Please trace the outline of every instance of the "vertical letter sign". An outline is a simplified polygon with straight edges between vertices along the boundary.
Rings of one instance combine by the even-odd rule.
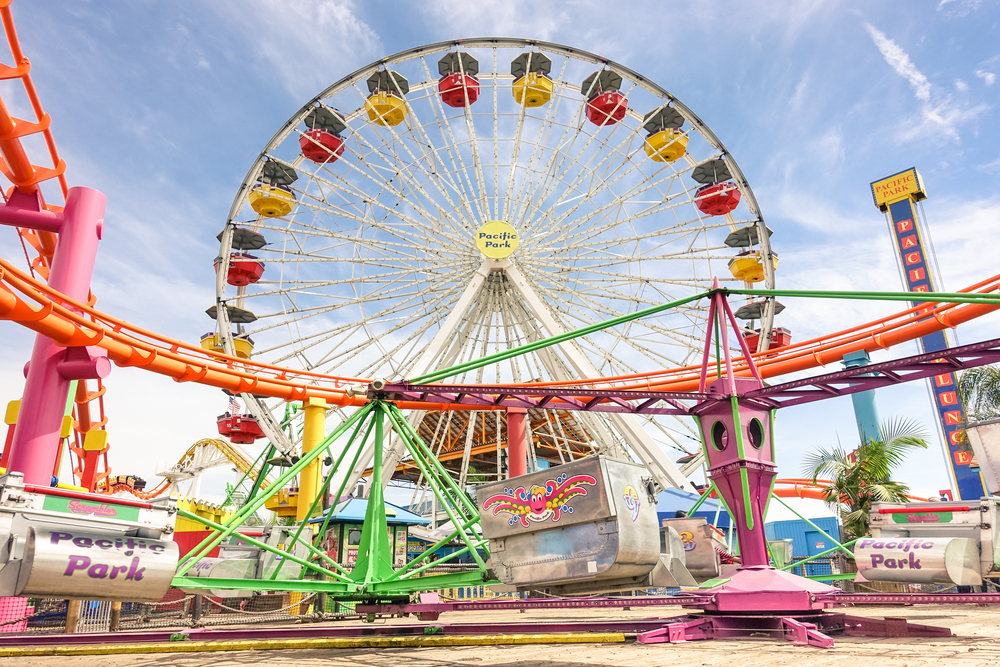
[[[909,292],[936,291],[935,282],[927,254],[928,248],[914,204],[926,198],[922,179],[915,168],[911,168],[870,184],[876,206],[888,215],[896,249],[899,254],[905,286]],[[948,455],[950,469],[960,500],[976,500],[986,495],[978,469],[970,468],[971,451],[959,449],[957,438],[964,416],[957,392],[957,378],[955,372],[944,372],[929,380]],[[942,350],[950,346],[945,330],[929,333],[918,340],[924,353]]]

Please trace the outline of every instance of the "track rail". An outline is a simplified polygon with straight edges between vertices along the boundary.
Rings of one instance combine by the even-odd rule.
[[[0,64],[0,80],[20,80],[34,116],[33,122],[13,117],[0,98],[0,171],[14,186],[3,195],[6,202],[16,191],[22,195],[41,196],[41,183],[55,179],[64,202],[68,191],[68,184],[65,176],[66,164],[60,157],[51,129],[51,117],[44,110],[31,77],[31,63],[22,50],[16,31],[10,6],[12,0],[0,0],[0,18],[14,65]],[[71,469],[78,480],[89,479],[91,488],[96,488],[111,472],[107,459],[107,450],[102,454],[92,452],[86,463],[83,442],[88,431],[103,430],[107,422],[103,399],[105,388],[101,380],[96,380],[96,391],[91,391],[87,381],[80,380],[74,400],[74,437],[69,450],[77,458]],[[47,279],[57,240],[56,233],[17,228],[29,270],[32,274]],[[42,134],[51,167],[45,167],[33,164],[20,139],[35,134]],[[42,201],[44,209],[55,212],[61,211],[62,207]],[[97,473],[95,456],[103,461],[104,470]],[[92,414],[92,404],[96,409],[96,420]],[[29,246],[36,253],[33,258],[29,252]]]
[[[433,384],[417,385],[404,382],[396,384],[387,384],[382,392],[383,398],[416,402],[430,401],[490,408],[511,407],[534,409],[548,407],[575,411],[634,414],[678,415],[698,414],[718,401],[729,400],[726,394],[667,391],[650,391],[592,387],[585,389],[515,385],[490,386]],[[971,368],[1000,361],[1000,338],[982,342],[812,377],[752,390],[742,395],[743,399],[766,410],[811,402],[930,377],[954,370]]]
[[[177,341],[124,322],[84,304],[65,297],[0,258],[0,319],[8,319],[49,337],[62,346],[100,346],[119,367],[134,366],[165,375],[181,382],[196,382],[238,393],[251,393],[289,400],[317,397],[337,406],[362,405],[368,401],[355,387],[369,384],[369,379],[291,369],[233,357]],[[772,353],[781,363],[772,362],[767,353],[756,360],[763,376],[812,368],[841,359],[844,353],[858,349],[885,348],[990,313],[1000,306],[973,304],[941,304],[919,307],[816,340],[812,347],[796,349],[793,354]],[[622,385],[623,378],[608,378],[599,382],[579,381],[576,386],[611,387],[616,391],[689,391],[697,386],[698,378],[690,375],[691,368],[656,371],[656,380],[633,385]],[[410,401],[406,397],[397,403],[404,409],[439,410],[484,410],[489,406],[453,402],[452,398],[435,402]],[[994,292],[1000,285],[1000,274],[963,291]],[[512,385],[523,390],[552,388],[552,382],[535,385]],[[736,358],[733,363],[749,374],[746,362]],[[491,393],[484,386],[481,393]]]

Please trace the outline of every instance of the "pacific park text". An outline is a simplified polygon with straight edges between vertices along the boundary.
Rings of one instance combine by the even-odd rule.
[[[505,232],[498,234],[488,234],[481,231],[478,236],[480,240],[485,241],[485,248],[511,248],[510,241],[517,241],[517,233]]]
[[[915,558],[917,549],[933,549],[934,543],[916,539],[892,541],[894,540],[878,541],[871,539],[865,539],[858,543],[858,548],[870,547],[876,549],[890,549],[897,550],[901,549],[904,553],[908,553],[908,557],[900,558],[894,558],[879,554],[871,554],[871,568],[881,567],[891,569],[921,569],[920,559]]]

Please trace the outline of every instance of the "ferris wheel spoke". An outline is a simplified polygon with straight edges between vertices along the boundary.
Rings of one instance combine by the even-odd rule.
[[[410,256],[416,257],[420,251],[415,248],[414,243],[426,241],[428,236],[410,232],[406,225],[388,224],[367,221],[367,226],[374,230],[378,230],[398,239],[396,242],[366,237],[360,235],[334,231],[324,227],[318,227],[310,225],[302,221],[292,221],[288,227],[283,229],[285,233],[292,235],[298,240],[319,239],[327,239],[340,241],[336,247],[342,247],[354,244],[363,244],[371,248],[379,248],[385,250],[391,250],[401,254],[405,251]],[[304,254],[316,255],[327,248],[320,248]],[[265,247],[260,251],[280,253],[280,250]],[[431,230],[424,225],[429,235]],[[416,224],[415,227],[420,228],[422,224]],[[454,239],[455,243],[460,240]]]
[[[391,300],[392,304],[384,310],[377,313],[378,317],[394,313],[402,309],[411,301],[416,298],[420,298],[420,290],[415,290],[412,284],[398,285],[391,290],[386,290],[349,299],[345,299],[338,303],[305,308],[297,307],[290,300],[294,293],[286,292],[281,296],[290,301],[292,308],[258,316],[258,321],[266,321],[272,318],[291,317],[291,321],[297,321],[353,307],[361,307],[375,303],[381,300]],[[280,321],[278,324],[255,328],[253,332],[258,333],[274,326],[280,326]],[[439,300],[447,298],[447,292],[442,292],[441,296],[435,297]],[[400,302],[395,300],[407,296],[411,297]],[[330,298],[327,294],[322,296]]]
[[[425,221],[444,221],[448,220],[445,209],[434,199],[429,196],[423,188],[413,182],[411,176],[397,163],[389,162],[386,157],[361,135],[357,135],[358,142],[368,147],[371,151],[368,155],[375,155],[387,162],[387,166],[376,165],[369,161],[366,155],[358,154],[359,164],[364,165],[365,169],[361,169],[356,164],[351,171],[360,175],[369,181],[392,193],[399,200],[405,200]],[[393,179],[387,178],[381,173],[383,169],[397,177],[412,191],[418,192],[422,196],[421,201],[428,203],[437,210],[437,215],[433,214],[423,206],[418,204],[413,198],[407,198],[404,192],[392,184]],[[417,224],[415,219],[400,212],[397,207],[382,204],[379,199],[367,200],[372,204],[384,210],[387,215],[394,215],[412,223]],[[459,228],[454,228],[455,233],[459,232]],[[378,135],[384,143],[384,138]]]
[[[479,147],[479,141],[476,134],[474,118],[471,109],[471,105],[466,105],[463,109],[463,116],[466,122],[466,126],[469,137],[470,148],[478,197],[480,201],[479,206],[481,213],[481,220],[486,221],[492,217],[489,207],[484,170]]]
[[[631,198],[641,196],[665,183],[671,183],[677,179],[671,175],[656,181],[650,180],[636,186],[589,212],[584,213],[567,223],[585,202],[581,201],[571,209],[553,219],[551,229],[557,237],[565,237],[576,232],[581,228],[588,228],[594,218],[607,215],[609,211],[617,210]],[[691,204],[686,201],[666,201],[666,193],[662,193],[663,204],[645,210],[643,216],[630,217],[628,221],[654,213],[674,211],[676,207]],[[610,222],[603,227],[613,226],[615,224]]]
[[[454,170],[458,173],[463,192],[462,201],[467,213],[467,220],[485,220],[484,212],[481,206],[479,199],[475,196],[473,184],[468,180],[468,168],[463,158],[459,143],[455,137],[440,95],[431,95],[428,99],[431,108],[437,125],[440,131]],[[425,58],[421,58],[421,63],[428,80],[433,79]],[[477,204],[473,210],[472,202]],[[468,192],[464,192],[467,186]],[[473,144],[475,139],[471,138]],[[468,109],[468,105],[464,108]]]
[[[669,201],[668,194],[673,185],[679,182],[682,175],[693,169],[695,165],[685,162],[688,166],[682,169],[677,169],[676,162],[664,164],[639,182],[627,188],[625,192],[615,197],[606,205],[596,210],[601,210],[627,202],[631,197],[638,197],[654,189],[660,193],[660,197],[665,203]],[[575,213],[587,200],[583,200],[554,220],[555,223],[560,224]],[[609,189],[615,186],[626,178],[629,172],[623,172],[619,177],[611,181],[604,181],[604,186]],[[681,187],[681,192],[674,195],[669,199],[677,199],[698,187],[692,186],[688,188]],[[683,200],[674,205],[691,203]],[[667,185],[666,192],[661,186]]]
[[[299,349],[306,349],[331,340],[339,340],[349,338],[351,333],[357,332],[364,320],[353,322],[321,332],[311,337],[301,337],[294,342],[299,345]],[[397,315],[403,312],[408,312],[408,307],[397,305],[370,316],[369,320],[382,321],[389,321],[391,316]],[[338,358],[349,353],[363,350],[370,346],[370,340],[348,350],[336,349]],[[412,325],[413,320],[409,318],[400,318],[393,331],[403,327]],[[299,323],[303,318],[290,318],[289,322]],[[291,358],[295,353],[286,354],[282,359]],[[273,352],[282,347],[280,346],[266,351]],[[303,345],[306,341],[310,342],[308,346]]]
[[[606,162],[611,162],[614,158],[623,157],[626,163],[629,159],[629,152],[626,148],[634,142],[634,134],[629,132],[618,145],[612,148],[603,140],[597,139],[597,135],[587,135],[588,139],[578,151],[575,157],[569,157],[568,151],[564,152],[564,157],[560,165],[555,166],[556,170],[564,164],[569,163],[558,176],[554,172],[547,183],[545,190],[539,195],[537,191],[541,186],[541,182],[532,196],[533,201],[543,202],[553,195],[557,184],[563,184],[565,192],[578,192],[583,183],[586,179],[596,177],[594,171]],[[580,163],[579,159],[595,140],[609,149],[606,156],[593,169],[589,167],[595,156],[591,157],[586,163]],[[567,215],[571,215],[590,198],[585,196]],[[566,178],[575,166],[577,174],[567,183]],[[620,127],[616,126],[611,131],[609,138]],[[582,193],[587,195],[591,192],[589,188]],[[600,183],[606,187],[607,185],[602,178]]]
[[[581,325],[589,320],[588,315],[596,313],[608,319],[618,317],[623,313],[604,304],[594,299],[576,293],[573,295],[590,308],[589,312],[580,309],[573,303],[563,300],[561,309],[567,316],[577,320]],[[675,331],[643,322],[644,327],[651,329],[655,328],[659,334],[663,335],[669,340],[673,340],[686,346],[696,343],[697,338],[692,336],[684,336]],[[550,298],[558,298],[549,290],[540,286],[537,291]],[[609,335],[614,335],[607,330]],[[675,359],[670,360],[675,363]]]
[[[550,156],[544,168],[535,171],[540,176],[536,181],[530,197],[530,201],[536,202],[536,210],[541,201],[545,201],[545,197],[538,199],[538,193],[543,184],[550,174],[554,175],[556,168],[555,164],[562,151],[570,149],[575,141],[581,134],[580,129],[572,124],[562,125],[563,133],[555,147],[550,150]],[[544,136],[538,144],[549,146],[548,138],[555,124],[550,123]],[[580,106],[575,114],[577,118],[580,114]],[[531,232],[530,227],[526,231]]]
[[[413,190],[423,196],[425,200],[438,210],[438,217],[444,218],[447,212],[424,188],[421,184],[415,181],[406,169],[399,169],[398,159],[390,168],[396,168],[400,178],[406,180]],[[403,149],[410,158],[410,166],[420,165],[420,160],[410,149],[409,144],[402,135],[398,134],[390,125],[385,127],[397,145]],[[445,201],[451,210],[459,210],[449,196],[447,190],[443,188],[434,179],[430,179],[426,182],[433,183],[438,193]],[[387,142],[381,132],[376,131],[376,134],[388,151],[393,151],[394,147]],[[420,143],[417,139],[412,127],[422,128],[419,122],[414,122],[413,125],[408,124],[409,131],[414,137],[414,143]],[[424,132],[424,137],[427,141],[426,146],[433,153],[432,145]],[[359,93],[363,99],[365,94],[354,84]],[[429,170],[423,169],[423,175],[427,174]],[[363,138],[359,136],[359,140],[368,142]],[[424,216],[428,219],[435,218]],[[412,117],[412,113],[407,116]],[[412,109],[408,103],[408,107]]]
[[[535,180],[529,177],[537,172],[537,163],[545,146],[552,128],[558,125],[554,121],[559,111],[559,108],[565,97],[557,91],[564,85],[563,81],[568,61],[564,60],[558,82],[554,82],[555,100],[552,104],[547,105],[548,109],[541,123],[539,140],[533,144],[532,151],[525,169],[518,195],[514,198],[517,205],[509,211],[509,219],[521,222],[525,212],[529,209],[530,199],[525,198],[529,188],[529,184]],[[512,159],[511,174],[514,175],[519,153],[519,146],[515,146],[514,155]],[[581,115],[583,106],[581,104],[571,116],[578,119]],[[572,125],[568,125],[564,128],[564,132],[569,132]]]
[[[383,350],[379,358],[369,363],[361,369],[362,375],[382,371],[382,366],[386,360],[391,362],[390,369],[394,377],[404,377],[407,370],[419,355],[420,349],[412,349],[401,358],[397,356],[409,345],[414,344],[436,321],[428,317],[426,322],[409,336],[393,348]],[[330,364],[334,362],[345,363],[367,350],[370,344],[363,344],[345,350],[333,349],[320,362],[324,364]],[[396,333],[412,326],[413,322],[407,319],[403,319],[377,335],[372,337],[370,341],[388,339]]]
[[[522,140],[528,106],[528,84],[525,80],[525,86],[518,109],[516,128],[514,133],[507,185],[505,191],[503,210],[503,220],[512,220],[515,188]],[[554,104],[549,104],[542,121],[543,125],[551,122],[552,115],[558,104],[559,96]],[[569,60],[564,60],[559,81],[563,76]],[[534,46],[529,51],[529,64],[531,58],[535,53]],[[495,167],[499,170],[500,164],[498,160]]]
[[[388,215],[393,215],[408,223],[417,227],[424,227],[430,229],[428,225],[411,216],[406,215],[393,208],[382,203],[376,198],[371,198],[362,191],[353,191],[345,187],[340,183],[313,175],[312,180],[327,187],[342,191],[344,195],[358,196],[370,205],[381,209]],[[355,171],[376,185],[381,186],[390,191],[398,198],[404,198],[404,193],[391,185],[390,181],[384,178],[380,179],[375,176],[379,175],[378,169],[365,170],[354,167],[353,171]],[[411,206],[426,220],[437,220],[440,216],[434,216],[427,210],[411,202]],[[317,210],[328,211],[322,206],[304,203],[300,200],[298,205]],[[273,161],[292,167],[290,163],[271,157]],[[398,168],[393,168],[391,171],[403,178],[402,173]],[[360,223],[369,222],[362,216]],[[346,159],[344,164],[351,164]]]

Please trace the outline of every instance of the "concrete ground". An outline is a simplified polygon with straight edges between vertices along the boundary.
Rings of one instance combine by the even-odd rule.
[[[709,641],[675,645],[602,644],[434,647],[420,648],[271,650],[195,653],[130,654],[59,657],[14,657],[0,659],[0,665],[9,664],[21,667],[131,667],[161,666],[176,667],[232,667],[252,664],[267,667],[351,666],[378,667],[445,667],[501,665],[520,665],[526,667],[581,667],[587,665],[698,667],[708,666],[733,667],[763,666],[792,667],[841,664],[851,667],[914,667],[921,665],[975,667],[1000,666],[1000,607],[955,606],[908,607],[892,606],[846,609],[847,614],[875,617],[904,617],[912,623],[950,627],[955,635],[949,638],[925,639],[918,638],[890,639],[835,637],[836,647],[830,650],[793,646],[784,642],[760,638],[737,641]],[[523,622],[525,633],[531,633],[532,622],[546,620],[582,620],[586,618],[631,618],[668,617],[685,613],[679,608],[646,609],[627,611],[605,610],[586,611],[580,610],[494,614],[456,613],[442,615],[440,622],[507,621]],[[411,622],[391,618],[388,623]]]

